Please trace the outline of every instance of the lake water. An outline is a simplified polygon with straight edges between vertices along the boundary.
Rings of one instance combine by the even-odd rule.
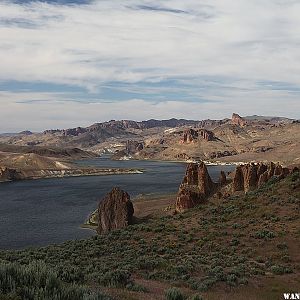
[[[34,180],[4,183],[0,183],[0,249],[16,249],[33,246],[42,246],[54,243],[60,243],[68,240],[85,238],[94,234],[91,230],[79,228],[91,211],[95,209],[100,199],[116,185],[125,190],[133,197],[142,194],[163,194],[176,193],[185,171],[185,163],[145,161],[111,161],[107,155],[97,159],[81,161],[77,164],[101,167],[134,168],[144,169],[144,174],[76,177]],[[213,179],[217,180],[220,170],[228,171],[233,168],[229,166],[209,166],[209,171]]]

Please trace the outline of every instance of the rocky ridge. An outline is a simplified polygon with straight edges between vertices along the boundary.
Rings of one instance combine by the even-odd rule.
[[[276,164],[272,162],[268,164],[260,163],[254,163],[243,165],[238,165],[231,176],[233,178],[228,180],[226,174],[221,170],[218,183],[214,183],[211,178],[204,163],[202,161],[200,164],[190,163],[187,165],[186,172],[178,192],[175,205],[175,212],[183,212],[198,205],[207,201],[212,195],[217,194],[219,198],[228,197],[237,192],[242,192],[246,193],[261,187],[272,178],[276,178],[278,180],[282,180],[292,172],[296,172],[300,170],[296,167],[291,171],[289,168],[284,167],[278,163]]]
[[[278,176],[280,180],[286,176],[290,173],[289,169],[284,167],[279,164],[275,165],[272,161],[268,164],[261,163],[257,164],[251,163],[252,164],[241,165],[237,166],[233,176],[232,189],[233,192],[242,191],[247,192],[256,189],[260,187],[270,179],[274,176]]]

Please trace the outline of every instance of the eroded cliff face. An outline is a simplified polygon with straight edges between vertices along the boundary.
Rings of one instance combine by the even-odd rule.
[[[99,234],[106,233],[113,230],[123,228],[133,223],[133,218],[134,210],[132,202],[130,201],[130,197],[128,193],[124,191],[117,187],[114,187],[100,202],[98,208],[98,226],[97,231]]]
[[[272,161],[268,164],[261,163],[257,164],[252,163],[244,165],[237,166],[233,177],[232,188],[232,192],[242,191],[247,192],[258,188],[268,181],[271,177],[276,176],[280,179],[284,178],[286,176],[290,173],[289,169],[284,167],[279,164],[275,165]]]
[[[186,173],[180,186],[179,189],[176,201],[176,208],[175,208],[177,212],[182,212],[199,204],[205,202],[206,199],[214,192],[216,185],[211,179],[210,175],[209,175],[205,164],[202,162],[199,164],[191,163],[187,165]]]
[[[205,129],[196,129],[198,130],[192,129],[191,128],[186,130],[185,130],[183,134],[183,139],[182,137],[181,143],[184,144],[194,143],[200,138],[205,140],[206,141],[213,141],[215,137],[214,136],[213,132]]]

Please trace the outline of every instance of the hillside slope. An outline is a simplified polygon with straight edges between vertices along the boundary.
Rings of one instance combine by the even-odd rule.
[[[154,213],[154,217],[135,225],[103,235],[80,241],[73,241],[41,248],[18,251],[0,251],[1,262],[27,264],[33,260],[41,260],[51,269],[57,270],[60,279],[66,283],[74,282],[78,284],[84,283],[97,290],[98,288],[116,299],[165,299],[165,290],[175,285],[186,295],[201,294],[204,299],[236,299],[260,300],[281,299],[284,292],[298,292],[300,287],[300,256],[299,252],[300,236],[300,221],[299,217],[300,201],[300,175],[298,171],[279,182],[272,180],[259,189],[245,194],[236,194],[226,199],[210,198],[207,203],[179,215],[166,215],[163,203],[158,208],[160,213]],[[138,210],[141,211],[141,205],[139,201]],[[170,198],[165,202],[170,204]]]

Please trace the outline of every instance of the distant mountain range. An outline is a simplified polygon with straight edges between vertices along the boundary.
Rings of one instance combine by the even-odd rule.
[[[180,119],[136,121],[130,120],[112,120],[107,122],[97,123],[87,127],[80,127],[65,129],[50,129],[40,133],[33,133],[29,131],[23,131],[17,134],[1,134],[0,143],[8,145],[23,146],[29,147],[26,151],[40,153],[41,146],[45,148],[54,147],[59,149],[70,148],[77,148],[98,153],[108,152],[113,153],[115,159],[126,159],[130,158],[139,159],[180,160],[205,160],[227,162],[234,161],[273,160],[288,163],[296,163],[300,161],[300,121],[283,117],[253,116],[242,117],[235,113],[231,117],[220,120],[192,120]],[[49,153],[48,149],[45,154]]]

